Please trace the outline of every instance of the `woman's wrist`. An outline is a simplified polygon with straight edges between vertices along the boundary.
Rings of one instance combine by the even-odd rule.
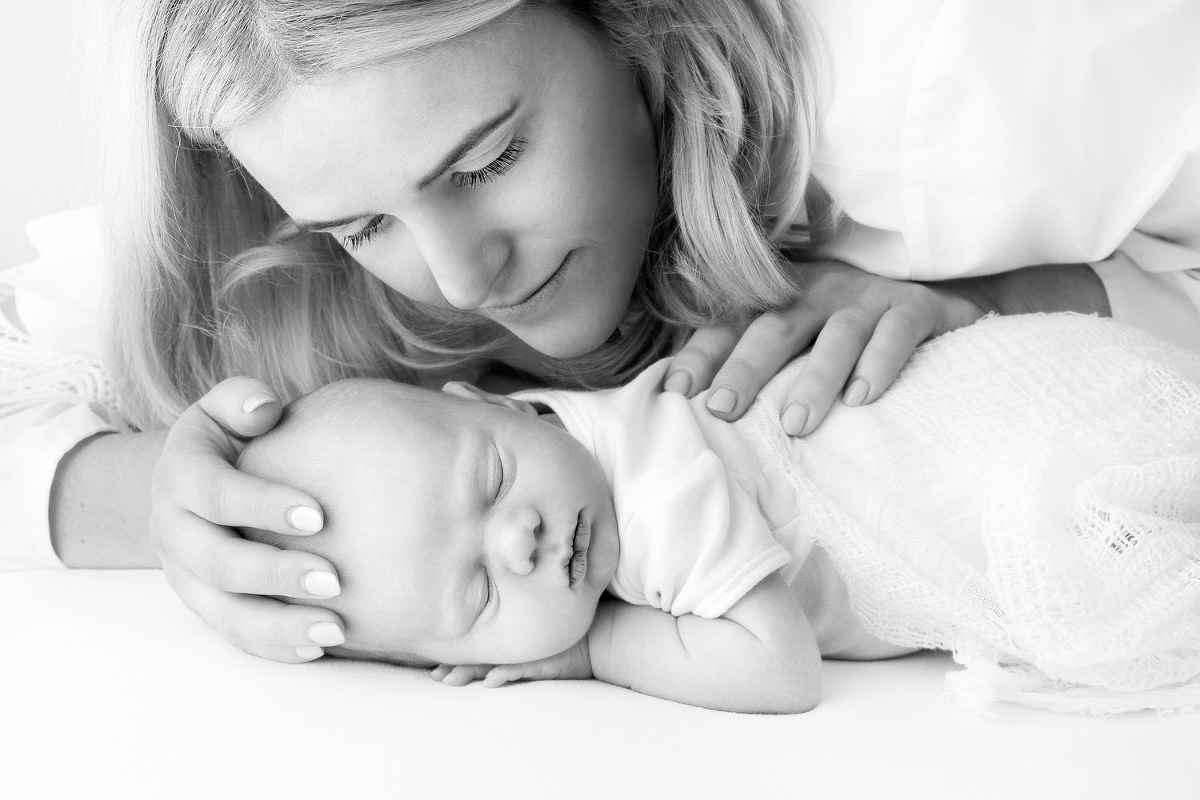
[[[992,275],[943,281],[926,284],[932,288],[947,292],[973,304],[981,310],[981,316],[990,313],[1005,315],[1066,311],[1111,316],[1111,307],[1102,281],[1093,269],[1085,264],[1057,264],[1030,267]]]

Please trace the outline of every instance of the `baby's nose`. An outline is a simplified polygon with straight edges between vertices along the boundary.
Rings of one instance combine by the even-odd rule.
[[[511,573],[521,576],[529,575],[535,568],[537,545],[541,528],[541,519],[537,512],[530,508],[523,508],[496,520],[490,535],[494,557]]]

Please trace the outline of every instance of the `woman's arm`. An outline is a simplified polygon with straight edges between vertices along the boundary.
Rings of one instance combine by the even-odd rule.
[[[107,433],[83,440],[60,461],[51,490],[49,516],[51,539],[55,551],[66,566],[78,568],[159,568],[160,561],[149,535],[151,470],[161,452],[166,432],[135,434]]]
[[[793,305],[765,313],[746,326],[714,326],[698,331],[672,361],[664,387],[692,396],[712,386],[707,405],[714,415],[729,420],[740,418],[760,390],[784,364],[811,346],[808,366],[791,389],[783,417],[784,428],[792,435],[806,435],[820,424],[840,392],[849,406],[877,400],[922,341],[975,322],[989,312],[1012,314],[1061,311],[1110,315],[1107,296],[1098,275],[1087,265],[1045,265],[990,276],[929,283],[896,281],[874,275],[839,262],[797,265],[800,297]]]

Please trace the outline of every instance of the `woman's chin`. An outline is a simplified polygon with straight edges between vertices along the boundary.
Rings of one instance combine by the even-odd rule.
[[[603,345],[612,335],[616,328],[616,320],[610,325],[589,325],[587,321],[572,324],[569,320],[567,324],[549,326],[536,330],[518,330],[510,328],[509,332],[517,338],[524,347],[529,349],[529,356],[535,358],[570,359],[591,353]]]

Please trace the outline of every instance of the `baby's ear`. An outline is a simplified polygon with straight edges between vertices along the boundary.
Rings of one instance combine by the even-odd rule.
[[[496,394],[485,391],[470,383],[458,381],[453,381],[445,384],[441,390],[445,393],[468,400],[482,402],[503,407],[524,414],[537,417],[539,412],[531,403],[504,395]]]

